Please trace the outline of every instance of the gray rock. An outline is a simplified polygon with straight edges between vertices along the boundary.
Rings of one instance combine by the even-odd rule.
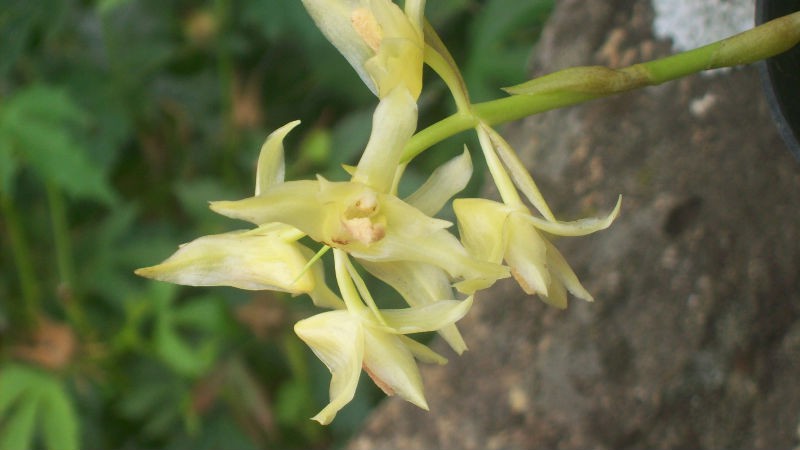
[[[611,229],[589,237],[556,241],[595,299],[594,304],[573,300],[566,311],[555,310],[526,295],[512,282],[502,282],[478,296],[473,311],[459,325],[471,350],[442,367],[423,368],[430,413],[397,399],[387,400],[371,417],[362,433],[349,444],[351,449],[704,448],[791,448],[797,445],[800,410],[800,169],[775,132],[761,92],[756,69],[748,66],[712,78],[695,76],[676,82],[530,118],[505,130],[538,182],[557,215],[565,219],[604,213],[623,194],[623,211]],[[533,71],[538,74],[576,65],[598,64],[620,66],[669,54],[670,43],[652,38],[653,13],[648,0],[561,0],[544,34]]]

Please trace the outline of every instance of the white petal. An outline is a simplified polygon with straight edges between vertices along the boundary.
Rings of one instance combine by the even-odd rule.
[[[159,265],[136,270],[138,275],[179,284],[195,286],[229,286],[251,290],[276,290],[295,294],[310,292],[314,287],[313,277],[309,274],[300,275],[306,263],[303,247],[299,244],[282,240],[278,235],[270,234],[262,235],[239,231],[224,234],[205,236],[183,245],[170,257]]]
[[[473,168],[469,152],[465,147],[464,152],[459,156],[449,161],[435,170],[423,185],[406,199],[407,203],[415,207],[427,215],[432,216],[439,212],[454,195],[465,188],[471,177]]]
[[[283,140],[288,133],[301,122],[297,120],[287,124],[271,133],[267,138],[262,146],[258,160],[257,167],[255,191],[255,195],[258,196],[260,192],[269,186],[284,182],[285,172],[284,153]]]
[[[352,400],[358,383],[364,356],[364,338],[363,329],[358,319],[354,318],[347,311],[329,311],[297,322],[294,328],[296,333],[312,350],[328,368],[332,375],[330,390],[330,403],[313,418],[324,425],[331,422],[339,410]]]

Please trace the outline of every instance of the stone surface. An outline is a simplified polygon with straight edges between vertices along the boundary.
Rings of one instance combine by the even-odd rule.
[[[430,413],[396,399],[387,400],[368,421],[363,432],[350,443],[351,449],[706,448],[793,448],[799,444],[800,401],[800,166],[780,142],[762,97],[756,69],[750,67],[711,78],[695,76],[677,82],[527,119],[505,131],[528,165],[557,215],[569,219],[608,211],[622,193],[623,211],[611,229],[593,236],[556,241],[597,301],[591,304],[572,300],[567,311],[554,310],[523,294],[513,282],[502,282],[479,296],[471,313],[460,324],[471,351],[441,367],[423,367]],[[601,64],[615,67],[668,54],[670,45],[652,37],[653,12],[647,0],[562,0],[545,31],[533,71],[538,74],[574,65]]]

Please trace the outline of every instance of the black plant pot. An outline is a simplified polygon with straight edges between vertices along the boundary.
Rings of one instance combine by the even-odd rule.
[[[759,64],[764,88],[768,102],[778,129],[783,139],[794,156],[800,161],[800,44],[785,53],[769,59]],[[756,0],[756,22],[759,24],[800,10],[800,0]]]

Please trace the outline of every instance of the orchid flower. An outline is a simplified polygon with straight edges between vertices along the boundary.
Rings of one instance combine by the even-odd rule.
[[[405,334],[433,331],[449,326],[464,316],[472,305],[472,297],[462,300],[441,299],[427,305],[395,310],[375,310],[363,304],[361,295],[370,296],[363,288],[363,282],[349,264],[346,253],[341,250],[334,250],[339,287],[345,299],[346,309],[325,312],[300,321],[295,326],[295,332],[314,352],[331,372],[330,403],[313,418],[323,424],[330,423],[338,411],[353,398],[362,368],[387,395],[396,395],[424,409],[429,409],[424,396],[419,370],[415,358],[424,362],[444,364],[447,360],[425,346],[409,338]]]
[[[421,92],[424,48],[423,29],[425,0],[406,0],[405,11],[389,0],[303,0],[303,4],[320,30],[348,61],[371,91],[381,99],[398,86],[404,86],[415,100]]]
[[[507,268],[472,257],[455,237],[446,230],[451,223],[430,216],[393,195],[391,189],[404,143],[410,137],[416,122],[416,108],[411,98],[401,86],[380,102],[374,116],[373,133],[350,182],[332,182],[324,179],[291,181],[274,184],[260,190],[257,196],[237,201],[212,202],[211,208],[222,215],[248,221],[256,225],[278,222],[296,228],[316,241],[345,251],[359,261],[376,263],[405,262],[443,269],[451,279],[460,279],[456,286],[461,292],[469,294],[489,286],[498,279],[508,276]],[[416,197],[413,201],[440,203],[466,184],[462,178],[437,176]]]
[[[560,308],[567,307],[567,291],[579,298],[589,301],[593,300],[556,247],[545,238],[541,233],[564,236],[584,236],[609,227],[618,214],[621,204],[620,198],[614,209],[605,218],[589,218],[567,223],[556,220],[531,177],[507,142],[496,131],[482,123],[477,129],[479,139],[491,173],[502,197],[503,203],[482,199],[458,199],[453,202],[462,241],[473,256],[491,262],[505,261],[511,269],[511,273],[526,294],[536,294],[547,303]],[[544,218],[534,216],[519,197],[518,188]]]

